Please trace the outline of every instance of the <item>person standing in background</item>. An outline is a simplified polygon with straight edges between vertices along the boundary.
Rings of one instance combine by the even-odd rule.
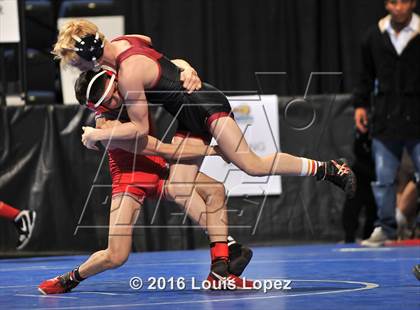
[[[378,219],[376,227],[370,237],[362,242],[362,246],[381,246],[388,240],[396,239],[397,227],[395,215],[396,196],[395,181],[404,147],[406,148],[413,161],[416,171],[420,172],[420,63],[419,59],[420,51],[420,17],[412,11],[416,8],[416,0],[385,0],[385,7],[389,14],[367,32],[362,44],[362,73],[359,83],[354,92],[355,120],[357,129],[363,133],[367,133],[369,125],[373,137],[372,150],[375,163],[376,181],[371,184],[378,210]],[[369,106],[369,96],[374,93],[372,107]],[[368,110],[372,112],[368,118]]]

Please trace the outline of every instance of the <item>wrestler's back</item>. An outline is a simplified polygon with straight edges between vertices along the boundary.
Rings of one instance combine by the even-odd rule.
[[[181,70],[166,57],[151,47],[150,42],[146,42],[143,38],[135,36],[124,36],[115,39],[111,42],[126,41],[132,46],[118,55],[116,60],[117,66],[117,70],[123,61],[134,55],[143,55],[153,60],[157,65],[159,69],[159,73],[153,86],[145,90],[146,97],[149,104],[156,105],[161,105],[172,115],[178,120],[179,125],[179,129],[190,132],[196,135],[207,136],[209,135],[208,129],[206,125],[206,121],[211,114],[222,112],[231,113],[230,105],[223,93],[211,85],[204,82],[201,89],[190,94],[183,88],[183,83],[180,79]]]

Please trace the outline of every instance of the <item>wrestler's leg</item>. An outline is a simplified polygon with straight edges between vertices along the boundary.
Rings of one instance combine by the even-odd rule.
[[[187,214],[197,220],[201,224],[206,224],[208,235],[211,242],[227,242],[227,223],[224,202],[224,197],[222,202],[211,195],[207,195],[203,189],[204,186],[208,187],[213,184],[201,184],[201,191],[197,191],[197,175],[203,159],[202,158],[197,160],[184,162],[179,162],[171,165],[170,170],[169,180],[165,188],[166,193],[166,197],[174,201],[185,209]],[[175,144],[181,143],[195,145],[206,145],[201,139],[186,137],[188,138],[174,137],[173,142]],[[206,214],[205,219],[201,216],[204,210]],[[208,198],[213,198],[212,200]]]
[[[212,134],[225,156],[243,171],[250,175],[259,176],[274,174],[297,176],[301,175],[302,171],[302,160],[301,158],[284,153],[274,153],[264,157],[260,157],[251,150],[241,130],[233,118],[229,117],[222,117],[212,122],[210,128]]]
[[[247,143],[241,130],[233,118],[226,116],[214,120],[210,125],[210,130],[223,154],[233,163],[246,173],[253,176],[277,175],[294,176],[315,176],[319,179],[326,179],[345,190],[350,196],[354,194],[356,182],[354,175],[344,162],[339,161],[321,162],[310,159],[297,157],[286,153],[274,153],[263,157],[259,156],[252,151]]]
[[[179,163],[171,165],[169,180],[166,190],[166,196],[172,199],[185,208],[188,214],[195,214],[196,210],[206,209],[206,219],[208,236],[210,240],[211,270],[207,279],[212,283],[212,287],[219,290],[222,279],[230,278],[237,288],[253,288],[253,281],[244,281],[238,277],[249,262],[252,256],[251,250],[243,255],[239,244],[234,266],[229,264],[230,254],[227,236],[227,219],[225,201],[225,194],[223,185],[214,183],[214,180],[202,175],[198,175],[198,170],[201,164],[202,160],[188,163]],[[183,138],[175,137],[173,143],[178,144],[182,142],[194,144],[205,144],[201,139],[187,138],[183,142]],[[218,192],[217,197],[210,194],[212,187]],[[197,187],[197,183],[201,184]]]
[[[228,233],[228,222],[226,208],[226,193],[224,185],[221,183],[203,173],[199,172],[196,178],[196,183],[195,190],[202,198],[205,202],[207,211],[202,217],[208,226],[213,226],[215,231],[217,229],[217,235],[227,237]]]
[[[111,204],[110,219],[108,245],[107,249],[99,251],[90,256],[88,260],[79,266],[79,272],[81,277],[86,278],[109,269],[117,268],[125,263],[131,251],[132,243],[132,230],[140,211],[141,205],[136,199],[128,195],[120,195],[113,198]]]
[[[137,200],[127,195],[120,195],[113,198],[111,204],[109,235],[109,240],[107,249],[96,252],[87,259],[82,265],[67,273],[52,279],[42,282],[38,288],[39,291],[44,294],[56,294],[69,292],[83,280],[89,277],[109,269],[116,268],[124,264],[128,257],[131,250],[132,238],[132,228],[139,214],[141,203]]]
[[[222,222],[227,224],[227,221],[225,220],[226,212],[221,212],[220,208],[225,208],[224,202],[226,198],[225,188],[223,184],[215,180],[200,172],[198,172],[192,195],[199,195],[205,204],[200,203],[194,206],[191,201],[189,204],[191,206],[185,210],[188,217],[205,230],[207,230],[207,212],[213,213],[220,212],[220,218]],[[179,207],[185,208],[186,204],[186,198],[175,201],[172,197],[177,195],[177,186],[172,186],[167,184],[165,189],[169,199],[179,203]]]
[[[219,234],[221,235],[224,229],[227,236],[228,232],[228,222],[226,208],[227,210],[226,201],[226,191],[223,184],[201,172],[199,172],[197,176],[195,189],[206,201],[208,213],[218,213],[220,222],[214,225],[220,225]],[[251,249],[236,242],[236,240],[232,237],[228,235],[229,263],[229,272],[234,275],[239,276],[242,274],[254,255]],[[202,218],[206,219],[206,215],[204,212]],[[226,223],[226,226],[222,226],[223,223]]]

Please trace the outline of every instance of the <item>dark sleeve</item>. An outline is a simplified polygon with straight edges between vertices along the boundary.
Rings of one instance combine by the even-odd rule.
[[[355,88],[353,93],[352,100],[354,108],[360,107],[364,107],[368,108],[370,105],[370,94],[374,91],[375,72],[375,68],[372,53],[372,42],[371,38],[372,31],[368,31],[370,32],[363,38],[361,48],[362,68]]]

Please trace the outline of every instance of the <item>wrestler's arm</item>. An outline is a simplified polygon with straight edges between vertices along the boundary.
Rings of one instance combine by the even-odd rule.
[[[168,160],[190,160],[200,158],[204,156],[215,156],[220,154],[212,147],[208,146],[198,146],[182,144],[176,145],[164,143],[152,136],[146,136],[137,139],[137,143],[133,143],[133,141],[127,140],[117,140],[113,139],[108,142],[103,142],[104,146],[110,148],[110,149],[119,148],[134,154],[149,155],[161,156]],[[118,121],[108,121],[101,117],[96,119],[96,128],[113,128],[121,123]]]

